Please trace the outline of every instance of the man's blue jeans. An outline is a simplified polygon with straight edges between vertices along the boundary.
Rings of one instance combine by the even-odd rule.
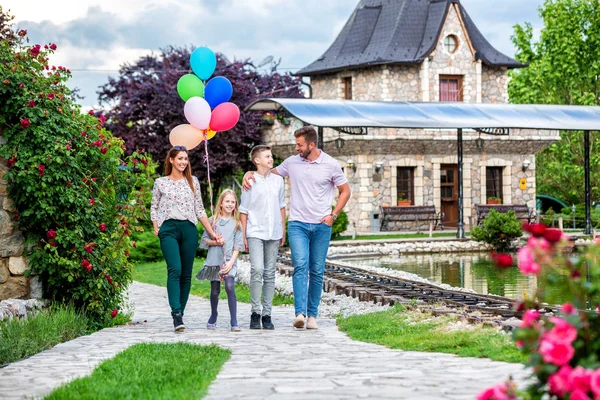
[[[303,314],[307,316],[317,317],[322,289],[325,262],[331,237],[332,228],[324,223],[314,224],[295,221],[290,221],[288,225],[288,236],[294,268],[293,275],[293,283],[295,314]]]

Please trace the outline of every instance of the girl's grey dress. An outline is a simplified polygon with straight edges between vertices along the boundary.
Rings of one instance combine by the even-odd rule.
[[[196,280],[220,281],[219,270],[224,263],[222,246],[208,246],[207,241],[211,239],[205,230],[200,241],[199,248],[208,249],[205,265],[196,276]],[[226,219],[220,218],[217,222],[215,232],[223,236],[225,244],[226,261],[229,261],[234,250],[243,251],[244,249],[243,236],[241,230],[236,230],[235,218]],[[237,271],[237,259],[227,276],[235,278]],[[213,218],[211,217],[209,220],[212,225]]]

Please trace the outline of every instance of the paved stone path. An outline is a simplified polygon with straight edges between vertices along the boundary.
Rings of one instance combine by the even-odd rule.
[[[60,345],[27,359],[0,369],[0,399],[41,398],[63,383],[88,374],[104,359],[110,358],[133,344],[141,342],[170,342],[183,341],[200,344],[216,343],[232,350],[232,357],[225,365],[209,389],[207,399],[358,399],[363,398],[392,399],[472,399],[484,388],[500,382],[510,375],[522,382],[526,377],[524,369],[519,365],[472,358],[460,358],[452,355],[391,350],[381,346],[353,341],[337,330],[334,320],[321,319],[318,331],[296,330],[290,326],[294,310],[289,307],[274,307],[273,313],[274,331],[262,331],[248,330],[250,309],[248,304],[238,303],[239,321],[243,328],[241,333],[229,333],[229,316],[226,301],[220,301],[218,328],[215,332],[204,329],[210,308],[208,301],[191,295],[185,318],[187,328],[184,333],[173,333],[165,288],[135,282],[130,288],[130,300],[135,306],[134,321],[141,321],[138,325],[110,328]]]

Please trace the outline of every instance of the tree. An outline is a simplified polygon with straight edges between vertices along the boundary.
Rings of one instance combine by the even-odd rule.
[[[511,71],[508,90],[511,103],[534,104],[598,105],[600,100],[600,2],[596,0],[546,0],[539,13],[544,23],[538,42],[534,42],[532,24],[516,25],[512,40],[517,48],[516,59],[521,62],[529,64],[527,68]],[[582,203],[584,199],[583,187],[584,161],[583,132],[561,132],[561,140],[537,155],[537,184],[538,192],[555,196],[569,203]],[[592,134],[590,153],[591,161],[592,199],[600,199],[600,138]]]
[[[170,47],[162,50],[160,54],[143,57],[133,64],[126,64],[120,70],[120,76],[116,79],[111,78],[99,91],[99,103],[113,107],[108,113],[107,127],[116,135],[124,139],[129,152],[139,149],[144,149],[151,154],[155,160],[162,162],[170,146],[168,138],[170,131],[176,126],[186,122],[183,111],[184,103],[177,93],[176,88],[178,79],[186,73],[191,73],[189,60],[191,49],[178,47]],[[236,127],[227,132],[220,132],[208,142],[211,179],[217,188],[223,183],[225,178],[240,169],[246,170],[252,167],[248,155],[251,148],[260,142],[261,134],[260,128],[262,116],[255,112],[245,112],[244,108],[255,100],[265,97],[303,97],[300,87],[301,83],[299,78],[287,74],[283,75],[274,70],[269,74],[260,74],[249,60],[230,63],[217,53],[217,67],[213,76],[224,76],[231,81],[233,88],[233,96],[230,101],[236,104],[241,110],[240,120]],[[204,161],[204,149],[202,145],[191,153],[192,172],[202,181],[206,180],[206,167]],[[208,188],[202,185],[204,192]]]
[[[3,9],[0,5],[0,40],[7,39],[15,40],[15,34],[12,28],[14,16],[10,14],[10,10],[5,12]]]

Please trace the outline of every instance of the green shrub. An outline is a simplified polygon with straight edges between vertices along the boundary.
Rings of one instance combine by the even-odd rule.
[[[340,237],[343,232],[347,229],[349,223],[348,218],[346,213],[342,210],[335,221],[334,222],[332,228],[332,233],[331,238],[332,240]]]
[[[94,327],[111,325],[111,312],[120,308],[126,288],[131,279],[131,264],[128,259],[132,246],[130,233],[140,230],[139,219],[147,218],[146,205],[155,165],[145,156],[136,152],[124,158],[124,143],[103,128],[105,118],[91,111],[83,114],[65,83],[71,75],[69,69],[49,67],[47,57],[54,52],[55,46],[29,46],[25,37],[19,37],[16,41],[0,41],[0,128],[4,143],[0,147],[0,157],[8,160],[8,171],[4,176],[8,183],[8,195],[14,205],[13,217],[28,242],[28,257],[32,273],[41,275],[46,298],[72,303],[87,314]]]
[[[491,209],[482,226],[477,226],[471,230],[471,236],[473,240],[490,244],[496,251],[507,251],[511,246],[513,240],[522,236],[521,224],[515,215],[515,211],[511,210],[506,213],[500,213],[493,209]]]

